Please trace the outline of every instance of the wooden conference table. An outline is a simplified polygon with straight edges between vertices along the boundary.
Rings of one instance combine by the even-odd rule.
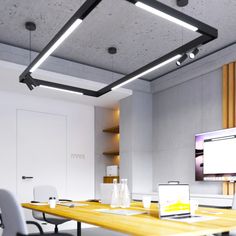
[[[103,205],[99,203],[91,202],[82,202],[88,204],[85,206],[79,206],[71,208],[66,206],[57,205],[55,209],[51,209],[48,205],[44,206],[38,206],[27,203],[22,204],[23,207],[28,209],[35,210],[77,221],[78,223],[77,235],[81,235],[81,222],[98,226],[130,235],[155,236],[171,236],[203,235],[209,235],[209,234],[225,232],[236,229],[236,211],[234,210],[210,208],[204,208],[200,207],[196,213],[200,215],[204,215],[217,217],[217,219],[194,223],[186,223],[167,220],[162,220],[158,219],[158,213],[157,204],[153,203],[148,213],[149,214],[144,214],[132,216],[117,215],[98,212],[95,210],[100,209],[109,209],[109,205]],[[130,209],[137,210],[144,210],[141,202],[133,202]]]

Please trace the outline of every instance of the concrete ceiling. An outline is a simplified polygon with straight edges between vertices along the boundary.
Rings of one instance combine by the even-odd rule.
[[[198,34],[186,30],[181,27],[146,12],[123,0],[103,0],[70,37],[53,55],[62,58],[125,74],[127,74],[161,56],[198,36]],[[25,21],[34,21],[37,25],[37,30],[32,33],[32,49],[40,52],[55,34],[81,5],[85,0],[52,0],[48,1],[42,0],[33,1],[23,0],[0,0],[0,42],[24,48],[29,48],[29,34],[24,28]],[[236,41],[236,33],[235,29],[236,21],[236,0],[189,0],[189,5],[183,8],[176,7],[176,0],[160,0],[164,3],[191,16],[215,27],[219,29],[219,38],[216,40],[202,47],[199,54],[199,58],[217,50],[235,41]],[[175,62],[163,68],[161,68],[144,79],[151,80],[176,68]],[[117,54],[113,56],[109,55],[106,50],[109,46],[116,46],[118,50]]]

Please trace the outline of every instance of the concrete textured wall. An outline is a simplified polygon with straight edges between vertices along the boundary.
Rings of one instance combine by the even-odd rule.
[[[221,112],[222,108],[221,103],[221,69],[217,69],[213,71],[164,90],[153,94],[153,146],[154,150],[153,161],[153,189],[156,190],[157,184],[173,180],[178,180],[191,185],[191,191],[194,193],[204,193],[221,194],[221,184],[210,182],[195,182],[195,176],[194,153],[195,145],[194,135],[198,133],[217,130],[222,128]]]
[[[131,96],[120,101],[120,151],[121,155],[120,156],[120,172],[121,178],[127,178],[129,183],[130,189],[134,192],[147,192],[151,191],[152,187],[152,95],[150,94],[138,92],[133,92],[135,93]]]

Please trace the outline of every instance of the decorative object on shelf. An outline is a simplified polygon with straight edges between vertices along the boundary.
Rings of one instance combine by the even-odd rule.
[[[103,155],[110,156],[119,156],[119,151],[112,151],[108,152],[103,152]]]
[[[119,133],[119,126],[114,126],[116,127],[106,128],[108,129],[103,129],[103,132],[110,133],[120,134]]]
[[[146,75],[147,74],[181,58],[181,57],[195,48],[208,43],[218,37],[218,30],[202,22],[172,8],[156,0],[125,0],[128,2],[143,10],[156,15],[190,30],[199,33],[199,37],[170,52],[163,56],[129,74],[97,91],[80,88],[58,83],[41,80],[32,77],[32,73],[45,61],[80,24],[83,24],[84,19],[87,17],[102,0],[86,0],[83,4],[45,47],[23,72],[20,76],[20,82],[26,84],[31,91],[36,87],[42,87],[51,88],[63,91],[68,91],[94,97],[99,97],[122,86]]]
[[[118,165],[110,165],[112,166],[107,166],[106,169],[106,176],[118,176],[118,167],[119,169]]]
[[[118,184],[120,181],[119,180],[119,176],[104,176],[103,179],[103,183],[113,183],[113,180],[116,179],[117,179]]]

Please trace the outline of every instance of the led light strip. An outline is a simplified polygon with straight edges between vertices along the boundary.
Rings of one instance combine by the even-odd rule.
[[[212,138],[211,141],[216,141],[221,140],[232,139],[236,138],[236,137],[232,135],[233,136],[229,136],[214,138]]]
[[[204,23],[175,10],[170,7],[163,4],[157,0],[127,0],[127,1],[148,12],[156,15],[181,26],[193,31],[198,31],[201,35],[201,36],[183,45],[177,49],[146,65],[110,84],[96,91],[70,86],[51,82],[43,83],[43,79],[41,87],[43,87],[60,91],[69,92],[77,94],[82,94],[94,97],[99,97],[105,94],[137,79],[175,60],[181,60],[181,56],[191,51],[194,53],[193,49],[211,41],[218,37],[218,30]],[[31,90],[38,85],[33,83],[29,78],[35,79],[29,75],[36,70],[62,43],[82,22],[95,8],[102,0],[84,0],[83,4],[52,39],[40,53],[21,74],[19,78],[21,83],[25,83],[29,88]],[[157,61],[163,61],[163,58],[169,58],[169,59],[152,67],[153,63],[155,65]]]
[[[139,74],[124,82],[112,88],[112,90],[114,90],[127,84],[147,74],[167,64],[180,58],[182,56],[179,54],[175,56],[155,66]]]
[[[197,31],[198,29],[198,28],[181,20],[178,19],[165,13],[161,11],[151,7],[145,4],[140,2],[136,2],[135,4],[136,6],[149,12],[156,15],[168,20],[181,26],[193,31]]]
[[[79,92],[67,90],[53,87],[48,86],[44,85],[40,85],[40,87],[53,90],[59,91],[62,92],[60,91],[65,92],[66,92],[78,95],[82,95],[84,94]]]
[[[53,53],[56,48],[60,46],[63,41],[82,23],[82,21],[81,19],[77,19],[65,32],[49,49],[40,59],[30,70],[31,73],[35,71],[50,55],[51,54]]]

